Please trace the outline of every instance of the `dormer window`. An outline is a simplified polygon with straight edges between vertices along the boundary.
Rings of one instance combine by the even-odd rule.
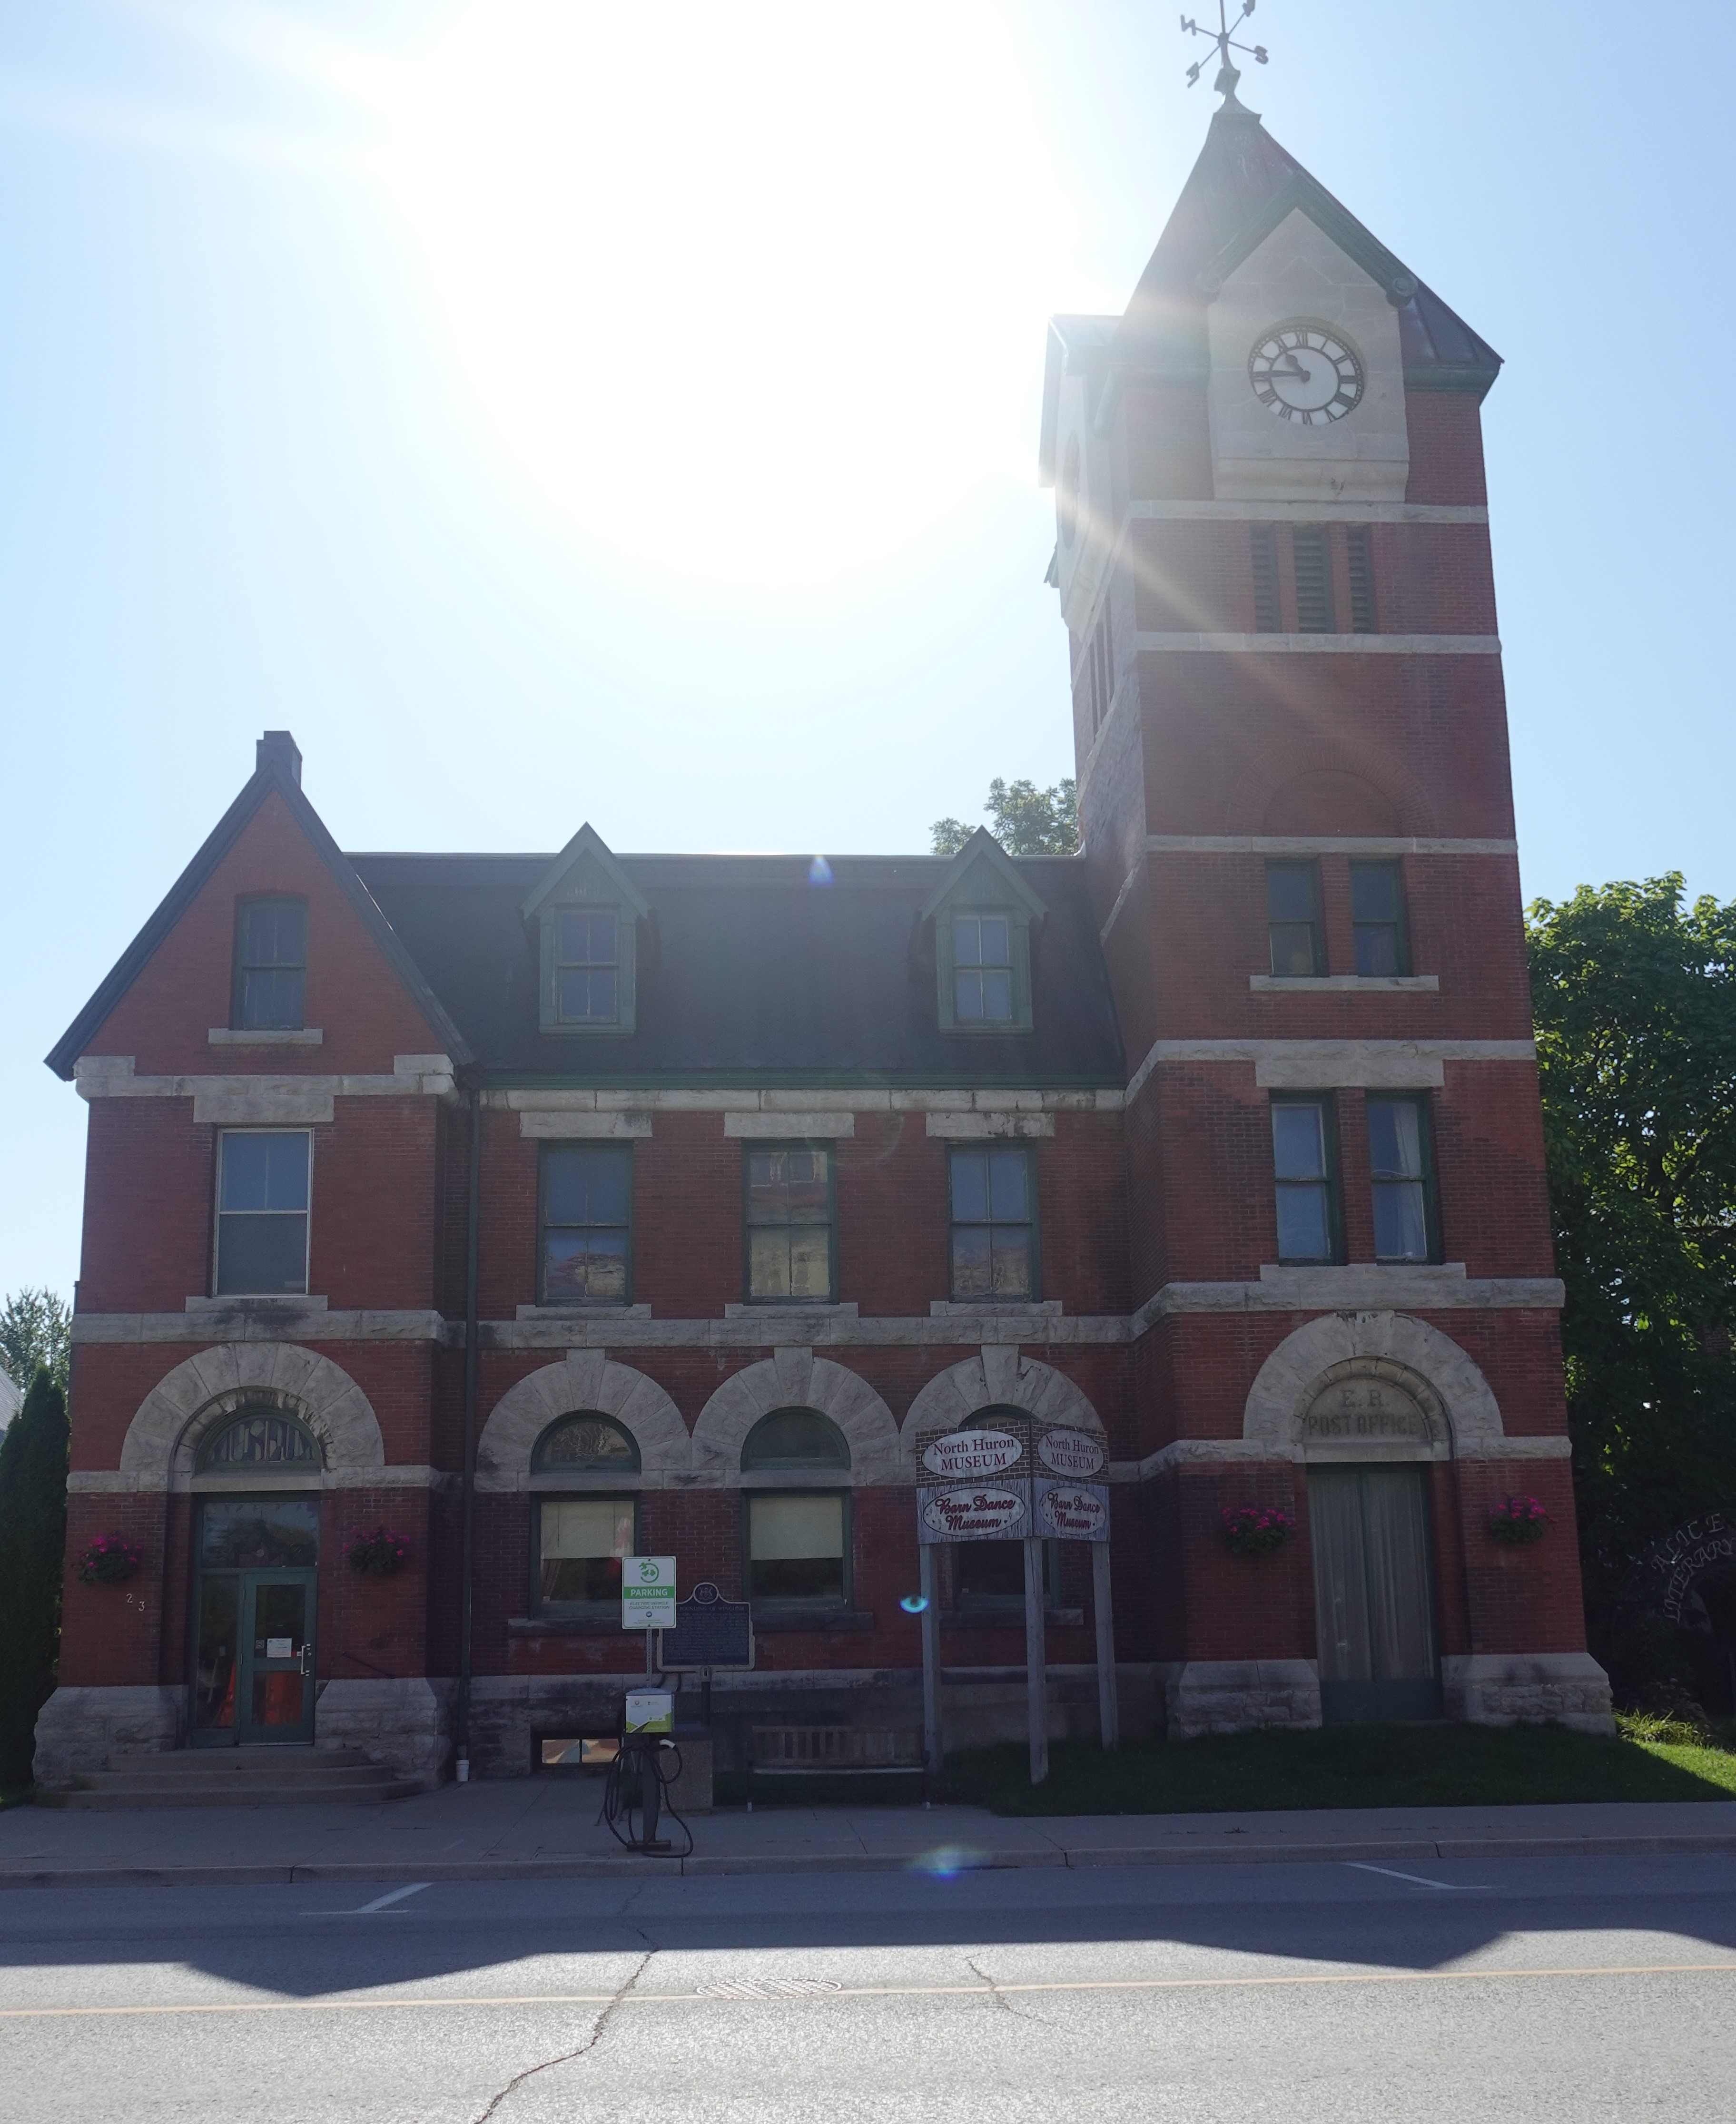
[[[566,1036],[630,1035],[635,1031],[637,963],[640,930],[651,921],[651,908],[592,828],[586,825],[569,843],[520,909],[539,954],[539,1023],[543,1034]]]
[[[1013,1017],[1012,918],[1005,912],[997,914],[979,913],[956,915],[953,923],[954,1013],[959,1024],[1011,1023]]]
[[[554,916],[554,986],[557,1017],[562,1025],[614,1025],[619,1022],[619,918],[614,909],[560,909]]]
[[[976,1036],[1028,1034],[1033,1028],[1032,962],[1033,935],[1047,910],[1024,874],[986,830],[979,829],[955,856],[919,910],[920,934],[932,937],[939,1029],[944,1032]]]
[[[244,900],[238,907],[235,980],[231,1022],[238,1031],[300,1030],[304,1025],[307,926],[305,902],[299,899],[275,897]]]

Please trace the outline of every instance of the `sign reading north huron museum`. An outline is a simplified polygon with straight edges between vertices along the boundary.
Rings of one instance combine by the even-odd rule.
[[[918,1438],[918,1539],[924,1544],[1037,1538],[1102,1543],[1108,1539],[1109,1512],[1106,1454],[1100,1440],[1080,1429],[1047,1426],[1008,1411],[972,1426],[925,1434]]]

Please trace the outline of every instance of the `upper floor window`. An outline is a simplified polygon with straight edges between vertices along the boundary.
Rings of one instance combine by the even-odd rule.
[[[1317,866],[1308,861],[1274,861],[1266,864],[1268,933],[1272,975],[1277,977],[1301,978],[1323,975],[1324,967]]]
[[[951,1268],[951,1298],[956,1302],[1013,1303],[1037,1297],[1037,1257],[1034,1178],[1029,1151],[1025,1146],[995,1146],[992,1148],[953,1148],[949,1154]]]
[[[609,1144],[551,1144],[544,1147],[542,1159],[542,1230],[541,1302],[550,1306],[626,1304],[629,1299],[632,1178],[632,1146]]]
[[[306,958],[306,905],[302,900],[275,897],[242,900],[238,908],[235,975],[231,1022],[238,1030],[300,1030],[304,1023]]]
[[[1395,862],[1353,862],[1349,867],[1357,974],[1367,977],[1402,975],[1408,970],[1400,864]]]
[[[615,1024],[619,1016],[619,922],[614,909],[575,908],[560,909],[553,919],[556,1017],[562,1025]]]
[[[749,1433],[741,1450],[741,1466],[744,1473],[848,1469],[850,1465],[849,1446],[841,1431],[826,1417],[815,1410],[794,1408],[774,1411],[760,1419]]]
[[[307,1130],[277,1131],[226,1131],[219,1137],[218,1203],[214,1290],[217,1295],[278,1295],[306,1293],[308,1286],[309,1182],[312,1138]]]
[[[1007,914],[972,914],[956,915],[953,923],[954,1009],[957,1022],[962,1025],[1010,1022],[1013,1016],[1012,922]]]
[[[802,1144],[749,1148],[745,1154],[746,1293],[750,1301],[830,1302],[835,1296],[833,1162],[830,1148]]]
[[[1366,1102],[1376,1259],[1384,1262],[1423,1262],[1437,1257],[1433,1238],[1433,1189],[1427,1100],[1418,1096],[1370,1096]]]
[[[1272,1122],[1279,1262],[1310,1264],[1330,1263],[1338,1258],[1339,1224],[1333,1109],[1328,1098],[1278,1098],[1272,1103]]]

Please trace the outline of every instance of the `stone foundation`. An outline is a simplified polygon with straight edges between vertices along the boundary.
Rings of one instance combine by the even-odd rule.
[[[360,1748],[373,1760],[390,1765],[402,1776],[415,1779],[426,1788],[440,1784],[447,1775],[452,1755],[451,1702],[455,1685],[450,1680],[419,1678],[336,1679],[321,1685],[316,1695],[315,1744],[319,1748]]]
[[[1260,1661],[1188,1661],[1169,1666],[1164,1683],[1168,1736],[1177,1740],[1262,1728],[1305,1730],[1321,1725],[1320,1694],[1316,1664],[1307,1660]]]
[[[59,1687],[43,1706],[36,1722],[34,1774],[36,1784],[49,1790],[71,1787],[78,1777],[101,1769],[111,1755],[167,1752],[181,1746],[185,1736],[186,1693],[183,1688],[139,1686]]]
[[[1445,1708],[1448,1718],[1494,1726],[1550,1722],[1605,1736],[1615,1733],[1610,1686],[1605,1671],[1587,1653],[1569,1653],[1455,1656],[1442,1658],[1442,1674]]]

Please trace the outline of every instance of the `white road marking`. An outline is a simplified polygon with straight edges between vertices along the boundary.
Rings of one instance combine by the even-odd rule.
[[[1466,1884],[1448,1883],[1362,1862],[1341,1862],[1357,1870],[1363,1870],[1434,1889],[1455,1891],[1463,1889],[1485,1890],[1490,1884]]]
[[[301,1913],[304,1917],[337,1915],[369,1915],[381,1913],[431,1887],[431,1882],[412,1884],[388,1892],[367,1905],[345,1910],[324,1910]]]

